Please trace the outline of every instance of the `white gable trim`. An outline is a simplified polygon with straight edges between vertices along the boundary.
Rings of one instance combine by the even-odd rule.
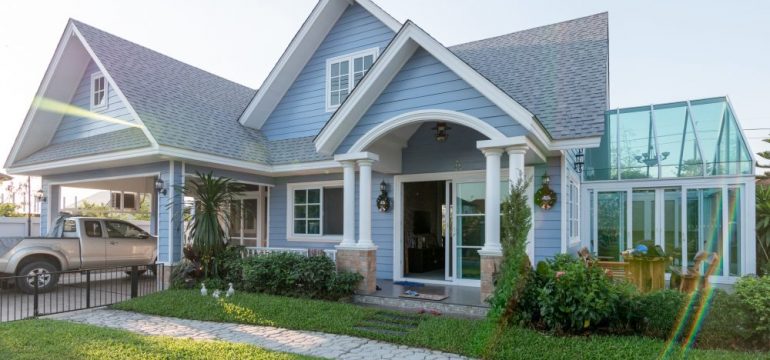
[[[58,44],[53,57],[45,73],[32,104],[29,109],[22,125],[9,154],[5,164],[6,169],[10,167],[16,162],[22,147],[30,129],[31,123],[35,117],[38,109],[35,103],[47,93],[53,77],[59,65],[73,35],[73,28],[71,24],[67,24]],[[73,86],[71,97],[75,90]],[[50,132],[55,132],[55,129]]]
[[[95,54],[93,50],[74,24],[70,23],[73,28],[74,32],[80,40],[88,53],[107,80],[109,84],[108,86],[112,88],[138,123],[144,134],[151,143],[151,147],[157,149],[159,145],[154,137],[138,115],[131,104],[117,85],[113,78],[106,69],[99,58]]]
[[[358,86],[352,92],[315,139],[316,150],[323,154],[332,154],[379,95],[417,49],[421,47],[444,64],[524,127],[540,143],[550,150],[551,139],[537,122],[531,113],[496,86],[477,72],[411,21],[408,21],[392,41]]]
[[[44,133],[33,133],[33,123],[39,113],[41,100],[45,100],[50,93],[52,81],[57,74],[57,70],[62,64],[64,54],[71,45],[72,38],[77,38],[89,57],[97,66],[107,81],[107,88],[116,92],[138,124],[154,148],[158,146],[157,142],[143,123],[134,109],[120,90],[93,51],[71,20],[67,25],[36,94],[35,99],[30,107],[5,164],[5,168],[12,168],[14,163],[19,160],[20,154],[27,156],[44,147],[50,143],[58,126],[58,122],[54,124],[46,124]],[[22,151],[26,141],[34,141],[38,144],[33,151]],[[84,74],[87,63],[86,61],[80,70],[70,76],[77,76],[78,82]],[[73,84],[72,89],[64,92],[69,94],[66,101],[70,100],[76,89]],[[63,114],[57,119],[61,120]],[[36,139],[30,140],[30,136]]]
[[[435,109],[430,110],[420,110],[398,115],[381,123],[369,131],[357,140],[347,153],[358,153],[364,151],[369,146],[383,136],[400,127],[408,124],[435,121],[446,121],[472,128],[491,139],[496,140],[502,140],[507,139],[505,135],[491,125],[475,117],[459,112],[447,110]]]
[[[394,18],[388,14],[370,0],[320,0],[291,42],[254,97],[242,114],[239,120],[242,125],[258,129],[262,127],[269,116],[278,104],[328,33],[349,5],[357,3],[396,33],[402,25]]]

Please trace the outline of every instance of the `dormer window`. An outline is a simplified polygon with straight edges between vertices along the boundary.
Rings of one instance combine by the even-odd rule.
[[[104,75],[100,72],[96,72],[91,75],[90,108],[92,110],[96,110],[103,109],[107,107],[108,97],[108,84]]]
[[[371,67],[378,55],[378,49],[374,48],[330,59],[326,61],[326,107],[327,111],[333,111],[342,103]]]

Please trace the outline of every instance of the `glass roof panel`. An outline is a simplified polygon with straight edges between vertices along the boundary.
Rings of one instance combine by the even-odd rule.
[[[618,122],[619,141],[620,173],[620,179],[627,179],[658,178],[658,155],[656,151],[654,132],[652,125],[650,108],[648,107],[620,110]]]
[[[726,98],[717,98],[608,111],[606,115],[606,128],[599,147],[585,150],[585,180],[618,180],[727,175],[751,175],[754,169],[753,160],[738,123]]]
[[[686,102],[654,106],[654,119],[661,159],[661,177],[666,178],[696,176],[703,176],[703,163],[698,148],[693,127],[688,114]]]

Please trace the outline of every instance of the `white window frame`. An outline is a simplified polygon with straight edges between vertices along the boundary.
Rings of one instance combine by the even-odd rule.
[[[328,59],[326,60],[325,83],[325,106],[327,112],[331,112],[337,109],[345,100],[340,101],[340,104],[334,105],[331,104],[331,69],[332,65],[346,60],[349,62],[348,71],[348,97],[353,90],[354,86],[354,61],[355,59],[371,55],[373,56],[373,65],[379,55],[379,48],[372,48],[364,50]]]
[[[89,98],[90,110],[102,110],[108,108],[109,96],[109,85],[107,80],[105,76],[99,71],[98,71],[91,74],[90,79],[90,87]],[[96,91],[94,84],[95,80],[99,78],[104,78],[104,87],[103,91],[104,93],[101,103],[97,104],[94,103],[94,96]]]
[[[138,211],[141,206],[141,201],[140,194],[135,192],[115,191],[110,191],[110,206],[113,210],[120,211]],[[127,194],[134,196],[134,207],[129,208],[125,207],[125,198]],[[120,201],[120,206],[114,206],[116,205],[114,200],[116,195],[119,195]]]
[[[566,198],[567,202],[567,236],[570,247],[571,246],[581,243],[581,219],[581,204],[580,200],[581,196],[580,182],[578,177],[575,173],[569,172],[567,178],[567,194]]]
[[[343,188],[343,180],[335,180],[333,181],[327,181],[300,183],[293,183],[287,184],[287,216],[286,225],[287,241],[317,242],[328,242],[339,243],[342,239],[342,235],[324,235],[323,223],[324,221],[324,209],[323,188]],[[309,189],[320,189],[320,234],[294,234],[294,194],[295,190],[307,190]],[[341,206],[339,211],[342,211]]]

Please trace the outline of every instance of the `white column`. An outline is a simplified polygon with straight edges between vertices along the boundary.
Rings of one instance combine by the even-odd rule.
[[[369,159],[362,159],[357,161],[359,168],[359,238],[357,246],[361,248],[374,248],[375,246],[371,237],[371,214],[372,210],[371,205],[371,198],[372,194],[371,187],[371,175],[373,160]]]
[[[483,248],[478,252],[483,255],[502,255],[502,249],[500,239],[500,206],[501,196],[500,192],[501,172],[501,157],[503,150],[499,148],[482,149],[486,159],[486,185],[485,208],[485,242]]]
[[[343,237],[339,247],[353,247],[356,245],[355,234],[355,161],[342,161],[341,164],[343,168]]]
[[[508,155],[509,165],[509,181],[514,184],[515,184],[520,180],[524,178],[525,158],[526,148],[520,147],[510,147],[505,149]]]

